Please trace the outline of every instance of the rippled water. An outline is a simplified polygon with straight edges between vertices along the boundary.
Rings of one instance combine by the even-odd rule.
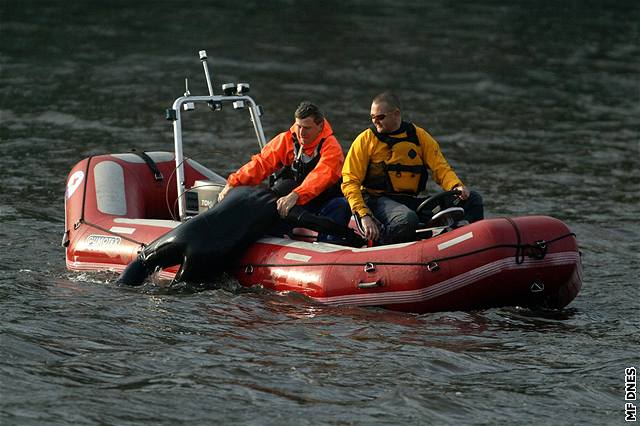
[[[638,336],[640,80],[639,7],[629,0],[605,6],[596,2],[432,2],[210,2],[1,2],[0,6],[0,164],[5,173],[0,198],[0,424],[204,424],[616,424],[624,422],[624,368],[638,366]],[[254,98],[265,107],[263,122],[268,137],[289,126],[296,103],[307,97],[323,106],[344,148],[366,126],[370,97],[389,86],[403,96],[407,117],[430,129],[465,182],[483,193],[488,216],[546,214],[561,218],[577,233],[583,255],[584,285],[577,299],[561,312],[539,312],[515,308],[414,315],[371,309],[316,306],[301,297],[240,290],[229,277],[209,288],[175,291],[149,286],[131,291],[113,286],[114,275],[68,273],[60,244],[64,223],[63,197],[66,174],[77,161],[90,155],[139,149],[172,150],[171,128],[162,115],[183,90],[186,76],[193,94],[207,93],[196,51],[207,48],[215,82],[250,81]],[[224,174],[236,169],[256,150],[244,114],[224,110],[211,125],[210,112],[200,109],[188,123],[186,154]]]

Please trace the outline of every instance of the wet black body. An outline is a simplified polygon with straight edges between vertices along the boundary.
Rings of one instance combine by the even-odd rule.
[[[229,192],[223,201],[211,209],[188,220],[148,245],[134,261],[129,264],[118,279],[119,285],[141,285],[147,277],[159,267],[164,268],[176,265],[181,265],[174,281],[202,282],[211,278],[213,274],[224,271],[231,261],[257,239],[278,220],[276,205],[276,196],[270,189],[255,187],[238,187]]]
[[[230,191],[221,203],[183,223],[147,246],[134,261],[129,264],[118,279],[118,285],[141,285],[148,276],[158,268],[165,268],[177,265],[182,265],[173,281],[194,282],[204,282],[228,268],[239,255],[252,243],[269,231],[279,219],[276,204],[278,197],[288,194],[295,186],[285,182],[270,189],[262,187],[237,187]],[[296,226],[304,227],[339,237],[343,244],[358,247],[367,243],[351,229],[337,224],[330,219],[310,213],[300,206],[294,206],[284,220]]]

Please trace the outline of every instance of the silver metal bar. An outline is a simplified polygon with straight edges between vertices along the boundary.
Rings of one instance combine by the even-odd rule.
[[[203,65],[205,75],[208,88],[209,92],[210,95],[213,96],[213,89],[210,75],[208,66],[207,61],[206,51],[202,49],[199,53],[201,61]]]
[[[251,120],[252,121],[260,149],[262,150],[266,144],[266,140],[260,118],[259,107],[251,99],[250,104],[251,105],[249,109]]]
[[[180,221],[184,220],[186,216],[186,201],[183,195],[185,191],[185,177],[183,164],[184,160],[182,145],[181,111],[182,102],[176,107],[178,100],[174,101],[174,109],[176,113],[175,121],[173,121],[174,141],[174,147],[176,170],[177,193],[178,199],[178,209]]]
[[[259,116],[259,110],[258,106],[252,98],[246,95],[238,96],[211,95],[209,96],[185,96],[177,98],[173,103],[172,108],[175,112],[175,119],[173,122],[175,159],[179,217],[182,222],[186,217],[186,198],[184,197],[185,187],[184,159],[183,150],[181,112],[183,104],[188,103],[205,102],[222,102],[227,103],[241,100],[248,102],[250,114],[260,149],[266,144],[264,133]]]

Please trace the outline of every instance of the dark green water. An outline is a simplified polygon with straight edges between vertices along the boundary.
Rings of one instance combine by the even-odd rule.
[[[427,2],[356,1],[350,2],[170,2],[24,1],[0,3],[0,166],[4,173],[0,206],[0,424],[8,424],[624,424],[624,368],[639,367],[638,269],[640,242],[640,8],[633,2]],[[113,286],[114,275],[68,273],[60,245],[64,224],[63,198],[66,175],[75,162],[90,155],[141,149],[172,150],[172,130],[163,113],[183,91],[186,76],[193,95],[207,92],[197,51],[206,48],[215,83],[249,81],[253,96],[264,108],[263,124],[268,138],[290,125],[294,108],[301,99],[312,99],[324,108],[344,149],[368,123],[370,98],[388,87],[402,95],[407,117],[430,130],[465,183],[483,193],[488,216],[547,214],[565,221],[578,236],[583,255],[584,289],[567,309],[552,314],[512,308],[416,316],[373,309],[317,307],[298,297],[220,290],[172,295],[148,289],[130,292]],[[203,107],[189,116],[185,153],[224,175],[247,161],[256,148],[245,114],[229,110],[212,117]]]

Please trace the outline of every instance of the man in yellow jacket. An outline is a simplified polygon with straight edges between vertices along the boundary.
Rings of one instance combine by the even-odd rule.
[[[373,126],[364,131],[354,140],[346,157],[342,172],[343,181],[341,188],[352,210],[360,219],[366,238],[386,244],[410,241],[414,240],[419,219],[414,210],[422,200],[416,197],[425,187],[429,170],[437,184],[447,191],[455,188],[459,191],[460,205],[464,208],[466,221],[473,222],[483,218],[482,198],[477,192],[469,190],[458,177],[443,155],[437,142],[423,129],[413,124],[402,120],[400,100],[392,92],[383,92],[373,99],[370,112]]]

